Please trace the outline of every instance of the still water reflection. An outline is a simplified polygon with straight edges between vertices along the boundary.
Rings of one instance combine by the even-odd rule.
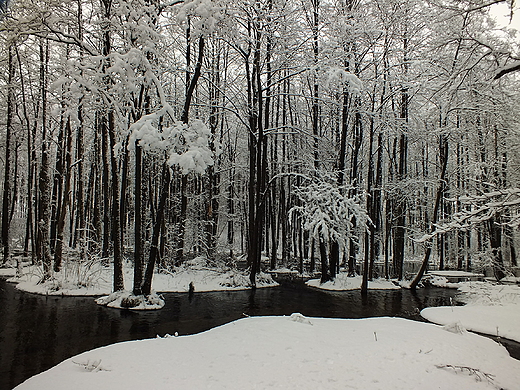
[[[373,291],[363,300],[359,291],[345,292],[327,292],[306,287],[300,282],[287,282],[278,287],[247,291],[196,293],[191,297],[187,294],[171,293],[163,294],[167,303],[162,310],[140,313],[110,309],[96,305],[92,298],[70,297],[48,297],[19,292],[11,285],[0,279],[0,390],[9,390],[26,379],[53,366],[67,358],[87,350],[117,342],[173,334],[177,331],[179,335],[197,333],[229,322],[247,315],[289,315],[294,312],[299,312],[307,316],[346,318],[356,318],[382,316],[396,316],[415,319],[420,319],[419,311],[425,307],[448,305],[456,291],[445,289],[423,289],[415,293],[400,290],[384,291]]]

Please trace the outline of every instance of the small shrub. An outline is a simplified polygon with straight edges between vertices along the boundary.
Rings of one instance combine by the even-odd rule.
[[[140,305],[141,303],[141,299],[143,298],[136,296],[126,296],[128,297],[123,297],[121,300],[121,307],[126,308],[132,308]]]

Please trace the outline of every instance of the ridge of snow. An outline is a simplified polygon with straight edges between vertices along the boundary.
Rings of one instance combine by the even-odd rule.
[[[69,390],[72,383],[76,390],[123,390],[143,388],[156,390],[183,389],[267,389],[272,388],[295,389],[335,389],[392,390],[475,389],[517,388],[520,381],[520,362],[510,357],[504,347],[487,338],[466,332],[454,333],[436,325],[397,318],[386,317],[355,320],[314,318],[309,319],[294,313],[291,317],[248,317],[196,335],[160,338],[120,343],[92,350],[66,360],[47,371],[33,377],[18,386],[16,390],[48,389]]]

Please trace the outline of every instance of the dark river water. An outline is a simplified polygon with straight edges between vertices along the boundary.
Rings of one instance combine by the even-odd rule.
[[[147,312],[124,311],[97,306],[92,298],[74,297],[49,297],[19,292],[14,286],[0,279],[0,390],[9,390],[26,379],[51,367],[65,359],[85,351],[117,342],[161,336],[177,333],[181,335],[198,333],[243,317],[247,315],[289,315],[295,311],[307,316],[345,318],[356,318],[386,316],[395,316],[420,320],[419,311],[425,307],[448,305],[457,292],[450,289],[431,288],[419,290],[415,293],[405,290],[372,291],[363,299],[359,291],[343,292],[328,292],[307,287],[301,282],[286,282],[278,287],[246,291],[195,293],[191,297],[184,293],[164,293],[166,304],[162,310]]]

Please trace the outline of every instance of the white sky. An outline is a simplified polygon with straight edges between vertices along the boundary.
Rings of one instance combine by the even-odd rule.
[[[510,23],[510,9],[508,5],[504,3],[499,3],[501,4],[496,4],[491,7],[491,14],[494,15],[501,28],[502,27],[507,27],[516,29],[520,32],[520,6],[515,6],[513,14],[513,18]]]

